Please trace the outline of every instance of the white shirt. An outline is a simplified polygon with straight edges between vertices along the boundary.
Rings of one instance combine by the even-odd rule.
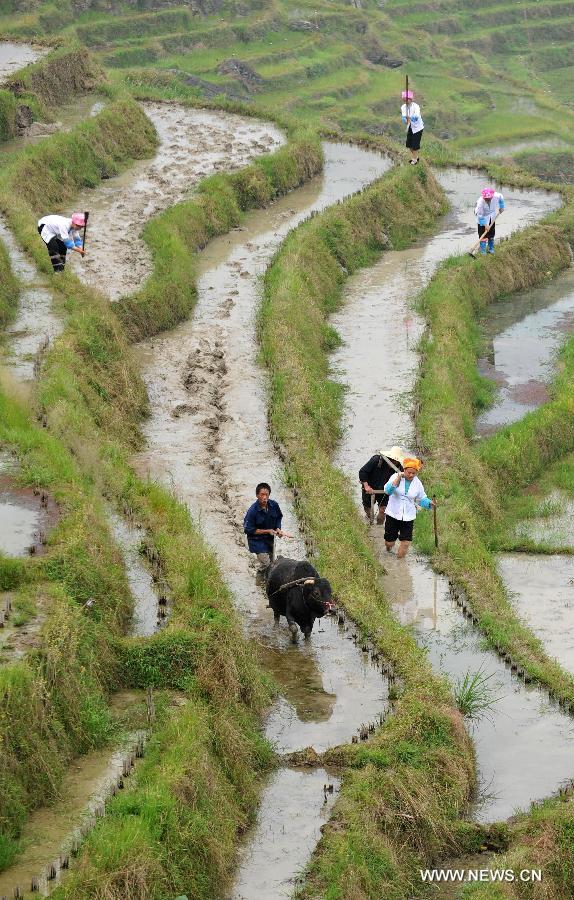
[[[495,192],[489,205],[482,196],[479,197],[475,209],[475,214],[478,224],[489,225],[493,220],[505,206],[504,199],[501,193]]]
[[[72,227],[71,218],[57,215],[49,215],[42,218],[38,221],[38,228],[42,227],[41,237],[47,245],[53,237],[57,237],[63,241],[74,239],[70,234]]]
[[[407,111],[407,105],[403,104],[401,108],[401,114],[403,118],[410,117],[410,126],[413,133],[416,133],[424,129],[424,123],[421,116],[419,105],[412,100],[409,105],[408,114]]]
[[[415,476],[410,483],[407,494],[405,496],[405,479],[401,479],[398,486],[390,495],[386,510],[387,514],[396,519],[403,521],[413,521],[416,517],[416,509],[415,502],[419,504],[421,500],[426,498],[426,494],[423,486],[419,478]],[[385,487],[385,491],[392,481],[392,477]]]

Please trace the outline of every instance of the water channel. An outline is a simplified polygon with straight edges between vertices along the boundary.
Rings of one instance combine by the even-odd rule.
[[[484,648],[480,632],[466,621],[450,596],[447,581],[432,571],[426,560],[413,553],[401,561],[385,551],[381,527],[373,526],[370,533],[386,571],[383,588],[403,623],[413,625],[418,642],[427,648],[435,670],[446,673],[454,683],[469,671],[482,671],[489,679],[495,695],[500,697],[489,716],[477,722],[472,729],[479,770],[479,794],[473,813],[481,821],[506,818],[535,799],[548,795],[573,774],[571,753],[574,746],[574,722],[551,705],[542,691],[528,687],[512,676],[497,656]],[[425,325],[412,308],[413,296],[426,284],[440,260],[468,248],[474,234],[472,208],[485,181],[476,172],[462,171],[436,173],[452,204],[438,234],[407,251],[386,253],[378,264],[348,280],[343,309],[331,321],[343,339],[343,345],[333,356],[333,373],[349,386],[346,403],[345,433],[337,455],[337,462],[356,488],[359,505],[358,468],[381,446],[399,443],[413,447],[414,435],[409,393],[413,389],[418,364],[417,343]],[[545,193],[503,190],[508,206],[498,236],[541,218],[560,202],[558,196]]]

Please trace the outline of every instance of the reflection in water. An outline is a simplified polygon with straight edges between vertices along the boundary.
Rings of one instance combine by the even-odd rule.
[[[460,170],[437,174],[453,206],[444,220],[441,232],[408,251],[385,253],[379,263],[347,280],[344,308],[331,320],[344,342],[333,355],[333,371],[348,387],[344,416],[345,431],[336,461],[357,489],[357,502],[359,506],[358,469],[378,447],[395,443],[414,444],[411,414],[411,395],[417,371],[416,343],[424,324],[412,308],[413,296],[428,282],[439,262],[454,253],[466,251],[475,238],[473,206],[484,183],[484,176]],[[513,678],[494,654],[482,649],[480,633],[467,623],[449,596],[447,581],[433,573],[427,563],[413,554],[400,561],[385,552],[381,527],[373,526],[371,532],[381,562],[387,569],[383,589],[404,624],[413,624],[418,641],[427,648],[434,667],[454,680],[481,669],[499,685],[502,696],[491,717],[478,722],[473,728],[480,774],[482,803],[475,813],[482,821],[510,815],[515,809],[551,792],[566,778],[571,776],[574,727],[569,718],[550,708],[542,692],[528,688]],[[503,189],[509,207],[500,225],[500,236],[541,218],[560,201],[557,195]]]
[[[412,582],[412,593],[407,602],[395,603],[403,592],[404,560],[386,558],[387,572],[382,582],[386,595],[390,597],[402,623],[414,625],[418,642],[427,649],[434,669],[448,676],[453,685],[463,679],[467,672],[480,672],[489,677],[489,686],[494,697],[499,698],[488,715],[472,725],[471,733],[475,743],[479,770],[479,801],[474,810],[475,818],[483,822],[506,818],[520,808],[555,791],[561,783],[572,777],[572,755],[574,748],[574,722],[551,704],[540,690],[524,685],[515,678],[494,652],[484,648],[481,634],[462,615],[450,595],[447,580],[433,572],[424,560],[413,555],[409,560]]]
[[[512,596],[512,603],[518,613],[542,642],[546,651],[568,670],[574,673],[574,556],[558,555],[538,555],[520,554],[501,554],[498,559],[499,571]]]
[[[240,872],[231,896],[233,900],[274,900],[278,898],[291,896],[296,884],[296,875],[302,871],[313,848],[319,840],[321,825],[328,820],[335,793],[324,792],[324,785],[331,785],[338,790],[339,780],[322,768],[309,771],[284,768],[275,773],[263,793],[257,822],[242,850],[240,860]]]
[[[552,377],[558,349],[572,330],[574,319],[574,268],[569,270],[543,287],[514,295],[503,302],[489,306],[485,331],[490,340],[490,351],[487,358],[479,362],[480,373],[498,382],[499,388],[494,404],[476,419],[477,434],[488,435],[505,425],[516,421],[549,400],[548,385]]]
[[[142,347],[142,366],[153,412],[146,426],[147,448],[137,457],[138,468],[169,485],[189,507],[218,556],[220,566],[242,612],[248,633],[257,644],[283,694],[270,712],[265,733],[281,752],[312,746],[318,751],[345,741],[365,723],[377,721],[386,704],[386,686],[379,671],[331,618],[317,621],[310,641],[292,647],[285,624],[275,627],[263,591],[255,585],[253,568],[242,531],[242,520],[259,480],[269,481],[284,514],[283,527],[295,535],[293,542],[281,541],[280,554],[304,559],[306,552],[293,509],[291,493],[284,487],[283,466],[268,435],[266,378],[257,363],[256,316],[261,297],[261,279],[276,249],[289,231],[313,210],[322,209],[383,174],[390,164],[382,156],[344,145],[327,144],[324,175],[247,218],[240,229],[211,242],[199,258],[198,300],[193,319]],[[237,890],[250,897],[274,897],[309,857],[318,838],[322,808],[308,803],[309,774],[290,771],[277,776],[288,780],[304,835],[300,852],[292,854],[282,836],[291,825],[288,811],[274,817],[269,795],[264,796],[259,817],[265,824],[248,869],[240,871]],[[278,847],[283,855],[288,878],[282,876],[271,894],[266,886],[277,864]]]

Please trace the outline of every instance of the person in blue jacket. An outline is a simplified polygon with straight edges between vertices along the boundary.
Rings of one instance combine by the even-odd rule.
[[[271,489],[269,484],[263,482],[256,485],[256,500],[248,509],[244,518],[244,531],[247,536],[249,551],[256,554],[259,564],[259,573],[265,575],[272,561],[275,536],[282,537],[285,533],[281,531],[282,513],[278,503],[270,498]]]
[[[38,232],[47,247],[54,272],[62,272],[65,268],[67,250],[72,250],[84,255],[83,243],[79,230],[85,226],[85,217],[83,213],[77,212],[70,218],[58,215],[48,215],[38,220]]]

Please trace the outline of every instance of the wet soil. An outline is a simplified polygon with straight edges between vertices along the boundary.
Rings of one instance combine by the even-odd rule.
[[[337,455],[337,463],[357,488],[357,502],[359,506],[358,469],[380,446],[401,443],[408,447],[414,444],[410,394],[414,386],[418,363],[416,346],[424,324],[411,308],[413,297],[428,281],[440,260],[469,248],[475,233],[473,206],[483,184],[483,177],[470,171],[437,173],[453,204],[438,234],[407,251],[386,253],[378,264],[348,280],[345,306],[331,321],[343,339],[343,345],[333,356],[333,373],[348,385],[344,416],[345,434]],[[373,526],[371,533],[380,558],[387,571],[383,584],[387,596],[403,622],[413,625],[418,642],[427,647],[434,667],[456,681],[467,673],[481,670],[489,675],[497,700],[489,716],[471,726],[476,745],[481,794],[473,815],[482,820],[506,817],[532,800],[549,794],[572,774],[571,754],[574,740],[574,723],[560,712],[551,708],[543,692],[528,688],[512,676],[497,656],[482,648],[481,633],[468,624],[449,595],[447,582],[432,572],[427,562],[413,553],[402,561],[385,552],[382,527]],[[560,203],[556,194],[504,190],[510,216],[501,222],[500,236],[546,215],[549,207]],[[547,757],[550,744],[553,757],[551,766]]]
[[[558,350],[574,327],[574,268],[571,268],[547,285],[515,295],[501,303],[492,305],[484,327],[488,348],[487,353],[479,362],[479,371],[496,382],[499,387],[494,404],[476,419],[476,433],[481,436],[492,434],[501,427],[516,421],[549,400],[548,386],[555,371]]]
[[[103,183],[94,190],[86,190],[74,201],[77,209],[89,209],[91,214],[86,257],[76,261],[75,271],[81,279],[101,290],[113,300],[138,289],[150,274],[152,269],[151,255],[141,236],[144,223],[162,211],[185,198],[202,178],[215,172],[240,168],[256,156],[272,151],[285,141],[283,136],[274,126],[252,119],[211,111],[197,110],[170,103],[146,103],[142,106],[156,128],[161,143],[153,159],[138,162],[123,174]]]
[[[0,41],[0,83],[10,75],[19,69],[37,60],[49,51],[45,48],[32,46],[28,44]]]
[[[23,253],[1,216],[0,219],[0,239],[9,251],[12,270],[22,283],[17,314],[14,321],[5,331],[6,338],[4,343],[2,364],[18,382],[28,382],[33,379],[42,355],[51,343],[62,331],[62,323],[52,311],[52,297],[46,285],[45,279],[36,269],[32,261]]]
[[[559,490],[553,490],[540,504],[540,515],[517,523],[516,534],[533,540],[540,544],[556,549],[574,548],[574,501],[571,496]]]
[[[347,740],[365,724],[378,720],[386,705],[387,687],[378,668],[351,641],[347,632],[330,618],[317,621],[310,641],[293,646],[285,624],[275,626],[264,592],[254,579],[254,563],[246,548],[242,525],[245,510],[253,502],[255,484],[262,479],[270,482],[284,514],[283,528],[295,535],[293,541],[281,540],[278,553],[295,558],[305,558],[304,536],[299,532],[290,493],[283,484],[282,464],[268,436],[266,381],[257,363],[255,319],[261,295],[260,279],[286,232],[315,209],[321,209],[366,184],[385,171],[389,163],[379,156],[343,145],[326,145],[325,175],[261,211],[250,214],[242,228],[210,243],[199,259],[198,300],[193,320],[141,347],[141,363],[150,398],[151,416],[145,428],[147,447],[135,461],[140,473],[160,480],[186,502],[216,552],[225,578],[244,617],[245,627],[283,693],[267,719],[266,734],[281,752],[313,746],[317,751]],[[239,872],[237,890],[262,890],[269,897],[281,896],[285,877],[278,868],[273,888],[269,888],[269,872],[273,880],[278,845],[283,847],[290,875],[306,862],[314,846],[307,840],[301,858],[282,841],[288,822],[270,812],[265,794],[260,814],[263,829],[248,872]],[[305,804],[305,826],[318,836],[323,807],[321,795],[317,805]],[[292,772],[284,777],[300,782],[289,791],[304,797],[304,773]]]

